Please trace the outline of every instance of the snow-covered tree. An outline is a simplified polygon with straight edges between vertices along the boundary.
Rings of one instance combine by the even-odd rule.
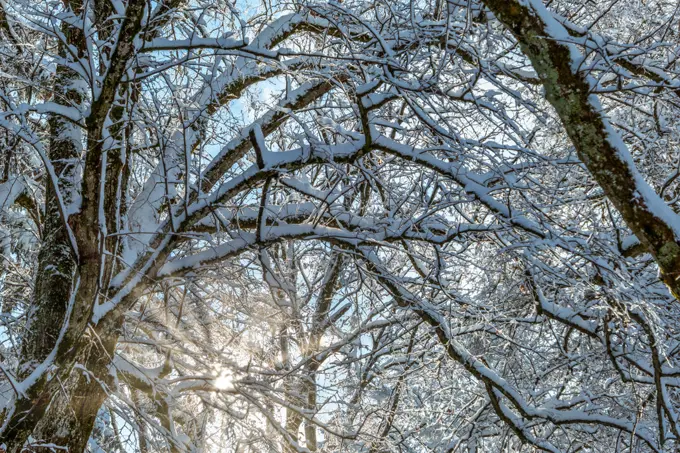
[[[208,452],[492,452],[509,451],[590,452],[671,452],[680,448],[680,17],[677,2],[664,0],[447,0],[244,1],[216,0],[0,0],[0,444],[5,451]]]

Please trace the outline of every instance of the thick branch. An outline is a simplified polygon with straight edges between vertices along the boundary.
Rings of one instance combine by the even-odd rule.
[[[677,241],[680,236],[680,219],[651,188],[638,171],[626,146],[608,121],[596,96],[589,93],[596,83],[586,74],[579,70],[584,58],[573,44],[567,30],[556,20],[540,1],[534,0],[523,2],[516,0],[485,0],[486,4],[517,39],[523,52],[528,56],[544,85],[547,99],[556,110],[581,159],[595,179],[619,211],[627,224],[655,259],[661,271],[662,278],[676,298],[680,300],[680,246]]]

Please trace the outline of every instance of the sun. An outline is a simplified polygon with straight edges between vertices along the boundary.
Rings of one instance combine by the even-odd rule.
[[[227,370],[223,370],[216,379],[215,378],[213,383],[214,387],[220,390],[228,390],[233,389],[233,376],[231,372]]]

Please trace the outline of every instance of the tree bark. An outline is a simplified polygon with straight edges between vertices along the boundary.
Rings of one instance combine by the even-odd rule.
[[[65,381],[61,390],[54,396],[46,413],[34,431],[33,437],[46,443],[67,447],[69,452],[83,452],[86,447],[99,411],[114,383],[109,368],[123,323],[112,319],[103,322],[91,331],[95,335],[86,335],[78,346],[79,354],[77,362],[83,366],[75,368]]]

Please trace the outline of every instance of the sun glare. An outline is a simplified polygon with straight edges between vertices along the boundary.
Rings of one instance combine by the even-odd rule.
[[[227,390],[233,388],[233,379],[232,374],[228,371],[222,371],[219,376],[215,379],[213,384],[217,389],[222,390]]]

